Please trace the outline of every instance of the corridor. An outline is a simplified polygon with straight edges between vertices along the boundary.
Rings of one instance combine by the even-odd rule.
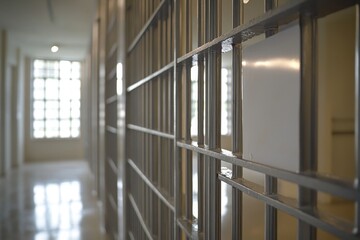
[[[360,0],[47,0],[0,0],[0,240],[231,240],[360,240]]]
[[[30,164],[26,164],[7,177],[0,179],[0,192],[2,193],[0,197],[0,239],[3,240],[69,240],[74,239],[99,240],[106,239],[101,228],[101,217],[94,190],[94,184],[89,170],[88,165],[85,161],[61,161],[61,162]]]

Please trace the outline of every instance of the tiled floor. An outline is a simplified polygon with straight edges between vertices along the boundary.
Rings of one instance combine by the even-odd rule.
[[[93,240],[99,240],[106,239],[101,228],[101,216],[96,197],[93,191],[94,187],[87,163],[84,161],[63,161],[65,162],[48,163],[23,165],[20,169],[13,171],[7,178],[0,178],[0,240],[46,240],[50,239],[63,240],[76,240],[80,239]]]

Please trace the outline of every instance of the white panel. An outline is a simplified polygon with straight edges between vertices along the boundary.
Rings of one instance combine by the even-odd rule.
[[[244,149],[244,157],[251,160],[276,167],[298,172],[299,166],[299,115],[300,93],[300,34],[298,26],[293,26],[273,36],[246,48],[243,53],[243,74],[244,78],[243,103]]]

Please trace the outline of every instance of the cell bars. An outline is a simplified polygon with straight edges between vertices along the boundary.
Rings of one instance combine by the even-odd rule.
[[[324,231],[331,236],[346,239],[358,239],[359,211],[355,210],[355,218],[352,223],[335,216],[330,217],[319,210],[317,195],[321,193],[343,198],[358,206],[360,198],[358,186],[344,180],[317,174],[317,161],[317,20],[335,12],[356,5],[358,18],[358,1],[323,1],[319,0],[267,1],[176,0],[150,1],[133,0],[126,3],[127,45],[126,82],[127,126],[126,141],[127,175],[126,210],[126,238],[133,239],[238,239],[246,239],[244,225],[253,219],[245,218],[244,199],[250,197],[264,206],[264,226],[260,234],[267,239],[278,239],[282,234],[278,231],[279,213],[291,216],[298,223],[293,234],[300,239],[317,239],[319,231]],[[244,153],[244,98],[245,90],[243,68],[246,64],[243,59],[244,47],[263,41],[293,26],[299,28],[299,64],[297,68],[299,75],[299,154],[296,159],[297,170],[283,168],[270,161],[264,164]],[[225,147],[221,131],[222,97],[224,56],[230,52],[231,94],[230,112],[231,120],[230,147]],[[224,196],[223,187],[230,187],[231,215],[231,233],[222,233],[223,222],[221,200]],[[278,189],[279,181],[294,185],[298,192],[292,197],[282,196]],[[356,31],[356,97],[359,90],[359,25],[357,20]],[[261,175],[264,183],[255,183],[243,175],[245,170]],[[359,148],[358,142],[359,111],[356,99],[356,152]],[[355,161],[359,162],[358,152]],[[357,168],[357,179],[360,172]]]
[[[104,5],[106,9],[106,13],[104,18],[106,30],[102,32],[106,33],[105,52],[105,81],[104,85],[105,101],[105,161],[104,165],[105,177],[105,197],[104,201],[105,205],[105,227],[112,239],[118,239],[119,231],[118,215],[120,206],[119,207],[118,190],[118,176],[119,172],[118,159],[118,151],[117,147],[118,129],[117,113],[118,111],[118,98],[117,87],[118,81],[117,76],[118,46],[118,42],[117,1],[113,0],[107,0]]]

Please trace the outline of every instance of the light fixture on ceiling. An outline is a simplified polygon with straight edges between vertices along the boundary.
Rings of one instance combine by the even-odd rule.
[[[246,4],[251,0],[243,0],[243,3]]]
[[[53,45],[51,48],[51,52],[55,53],[58,52],[59,48],[57,45]]]

